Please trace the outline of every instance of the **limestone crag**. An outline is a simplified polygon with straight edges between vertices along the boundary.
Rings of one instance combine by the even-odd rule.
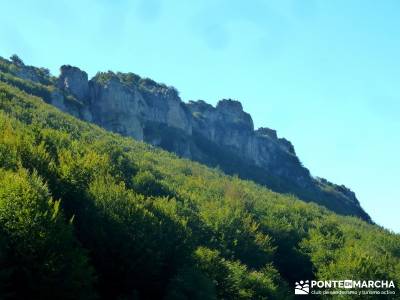
[[[93,122],[109,130],[140,140],[144,140],[143,131],[145,123],[150,121],[162,123],[172,127],[178,128],[191,135],[191,130],[190,116],[183,103],[174,89],[166,87],[159,88],[151,92],[142,87],[142,88],[132,82],[126,82],[122,77],[110,72],[99,74],[89,81],[86,73],[75,67],[67,66],[62,66],[60,75],[57,82],[58,88],[64,92],[72,95],[83,104],[80,114],[82,118],[88,121]],[[59,97],[54,97],[54,104],[63,110],[63,105],[59,102]]]
[[[219,101],[215,108],[203,101],[189,102],[188,106],[193,116],[193,127],[204,136],[217,144],[229,148],[252,163],[260,167],[267,169],[273,174],[283,177],[293,181],[299,185],[305,187],[311,185],[311,177],[309,172],[306,168],[302,167],[295,153],[292,144],[286,140],[278,138],[275,130],[265,128],[261,128],[255,131],[252,119],[250,115],[244,111],[240,102],[229,99]]]
[[[78,99],[86,102],[89,98],[89,91],[88,76],[86,72],[82,71],[78,68],[67,65],[61,66],[61,73],[58,79],[57,86],[61,89],[66,91],[70,93]]]
[[[61,73],[57,81],[57,87],[66,94],[70,94],[83,104],[79,114],[82,119],[98,124],[108,130],[150,142],[160,147],[160,139],[149,139],[145,133],[145,128],[156,123],[180,130],[190,137],[194,131],[219,146],[224,147],[243,158],[251,164],[267,169],[270,174],[284,178],[305,189],[313,185],[313,180],[308,169],[304,168],[297,157],[291,143],[285,139],[278,138],[276,131],[268,128],[261,128],[255,131],[251,116],[244,111],[240,102],[230,99],[223,99],[214,107],[201,100],[187,103],[182,102],[176,90],[148,79],[143,79],[134,74],[112,73],[114,72],[99,73],[89,81],[86,73],[76,67],[68,66],[61,66]],[[183,142],[175,142],[171,150],[182,156],[195,159],[201,155],[195,145],[187,145]],[[59,93],[55,95],[53,104],[62,109],[69,111],[61,102]]]
[[[117,78],[113,77],[103,84],[95,80],[90,81],[90,97],[89,106],[90,118],[96,123],[107,129],[124,135],[130,136],[143,141],[143,124],[142,119],[146,108],[146,104],[143,98],[135,88],[123,85]]]
[[[302,165],[292,144],[287,140],[279,137],[275,130],[263,127],[255,130],[251,116],[244,111],[240,102],[229,99],[220,100],[215,107],[201,100],[183,103],[176,89],[132,73],[101,72],[89,80],[87,73],[76,67],[66,65],[61,67],[59,78],[52,77],[47,69],[26,66],[17,56],[10,61],[1,58],[2,66],[1,72],[8,72],[15,76],[31,82],[37,90],[43,92],[40,97],[62,110],[86,121],[95,123],[108,130],[146,142],[173,152],[180,156],[198,161],[221,169],[229,174],[236,174],[243,178],[250,179],[267,186],[276,191],[295,194],[304,200],[317,202],[339,213],[359,216],[366,220],[371,220],[360,206],[355,194],[344,186],[331,183],[327,180],[311,176],[309,170]]]

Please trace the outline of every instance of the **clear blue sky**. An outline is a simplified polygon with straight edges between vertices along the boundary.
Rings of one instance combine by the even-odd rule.
[[[110,0],[20,1],[1,1],[0,36],[0,55],[6,57],[16,52],[27,64],[47,67],[56,75],[61,64],[72,64],[80,67],[93,76],[98,70],[131,71],[177,87],[184,101],[202,99],[214,104],[221,98],[237,98],[253,117],[256,127],[265,126],[277,129],[279,135],[292,141],[300,158],[313,174],[350,187],[357,195],[362,205],[377,223],[400,233],[400,1],[348,0],[279,0],[274,1],[204,0],[183,1],[179,0]]]

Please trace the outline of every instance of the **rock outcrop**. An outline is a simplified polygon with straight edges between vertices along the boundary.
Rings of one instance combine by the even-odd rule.
[[[311,177],[309,171],[302,166],[295,153],[292,144],[286,140],[278,138],[275,130],[265,128],[261,128],[255,131],[252,119],[250,115],[244,111],[240,102],[229,99],[229,100],[220,100],[215,108],[203,101],[192,101],[188,103],[189,110],[192,112],[194,128],[202,135],[217,144],[228,148],[255,165],[267,169],[272,174],[292,181],[302,187],[306,187],[311,185]]]
[[[243,158],[249,163],[268,170],[269,174],[284,178],[303,188],[312,186],[312,179],[308,170],[302,166],[295,153],[293,147],[289,141],[277,137],[276,131],[266,128],[261,128],[255,131],[251,116],[244,111],[240,102],[230,99],[223,99],[214,107],[203,101],[191,101],[186,104],[180,99],[177,91],[173,88],[158,84],[151,80],[138,78],[129,74],[99,73],[89,81],[87,73],[75,67],[62,65],[57,82],[58,88],[66,94],[70,94],[83,104],[80,113],[81,118],[99,125],[108,130],[140,140],[144,140],[158,146],[162,145],[159,140],[149,138],[145,133],[145,127],[152,126],[156,123],[180,130],[186,135],[191,136],[193,131],[219,146],[225,148]],[[194,159],[200,154],[195,145],[184,145],[184,143],[174,143],[173,149],[167,149],[185,157]],[[68,111],[65,105],[63,107],[58,94],[54,98],[54,105]]]
[[[131,136],[139,140],[144,140],[143,129],[147,122],[156,122],[165,124],[171,127],[178,128],[190,135],[192,130],[189,113],[184,104],[180,99],[175,89],[157,85],[151,88],[144,84],[140,85],[133,81],[129,81],[128,74],[100,73],[89,81],[86,73],[75,67],[67,66],[61,66],[61,73],[58,79],[58,86],[60,90],[71,94],[79,101],[83,104],[81,112],[81,117],[86,120],[98,124],[107,129],[127,136]]]
[[[111,72],[99,73],[89,80],[87,73],[76,67],[61,66],[59,78],[51,77],[46,69],[25,66],[21,60],[16,58],[13,62],[2,59],[3,64],[13,64],[13,68],[4,70],[15,70],[12,75],[37,83],[39,89],[50,90],[50,102],[60,109],[82,119],[96,124],[114,132],[153,144],[184,157],[199,161],[212,166],[217,166],[226,172],[261,183],[277,191],[295,194],[304,200],[317,202],[339,213],[358,216],[369,221],[369,216],[362,210],[354,193],[344,186],[335,185],[324,179],[312,177],[308,169],[303,166],[297,156],[293,145],[287,140],[279,137],[275,130],[263,127],[255,130],[251,116],[244,111],[240,102],[229,99],[220,100],[215,107],[201,100],[184,103],[175,89],[131,73],[115,73]]]
[[[107,82],[101,83],[95,80],[90,81],[90,100],[89,104],[90,118],[96,123],[107,129],[124,135],[130,136],[143,141],[143,125],[141,119],[145,110],[145,102],[136,89],[124,85],[115,77],[111,77]]]
[[[89,91],[88,76],[86,72],[80,70],[79,68],[67,65],[65,65],[60,68],[61,73],[57,81],[57,85],[60,89],[70,93],[75,97],[85,102],[86,103],[89,98]]]

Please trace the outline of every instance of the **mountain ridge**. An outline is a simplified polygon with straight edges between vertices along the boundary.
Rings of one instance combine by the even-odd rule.
[[[295,283],[304,280],[326,280],[352,278],[356,280],[392,280],[396,287],[390,290],[382,289],[388,299],[398,299],[400,276],[400,236],[375,224],[370,224],[358,218],[340,215],[314,203],[306,203],[293,196],[276,193],[254,182],[227,175],[222,171],[178,156],[159,147],[111,132],[95,124],[81,120],[48,104],[54,92],[61,94],[69,107],[83,107],[82,103],[55,87],[55,77],[49,86],[22,79],[0,71],[0,233],[0,298],[11,299],[241,299],[294,299]],[[182,131],[157,123],[146,134],[174,135]],[[223,148],[213,148],[211,152],[220,163],[235,157]],[[209,140],[203,138],[204,148],[215,147]],[[360,295],[360,299],[375,299],[376,295]],[[257,173],[257,167],[251,167],[248,175]],[[345,299],[355,299],[353,295],[344,295]],[[5,68],[0,60],[0,70]]]
[[[263,127],[255,129],[251,116],[243,110],[242,104],[237,100],[227,99],[220,100],[215,107],[202,100],[183,102],[176,89],[132,73],[100,72],[90,79],[85,71],[69,65],[62,65],[59,77],[54,77],[45,69],[25,65],[22,60],[15,56],[10,60],[1,59],[2,67],[0,71],[22,79],[31,81],[33,85],[40,85],[48,93],[45,101],[70,114],[114,132],[141,140],[175,153],[182,157],[198,161],[214,167],[218,167],[228,174],[236,174],[241,178],[254,180],[278,192],[291,193],[306,201],[313,201],[341,214],[358,216],[370,222],[370,217],[362,208],[354,193],[343,185],[336,185],[324,179],[311,176],[310,171],[302,165],[295,152],[294,146],[287,140],[278,136],[275,130]]]

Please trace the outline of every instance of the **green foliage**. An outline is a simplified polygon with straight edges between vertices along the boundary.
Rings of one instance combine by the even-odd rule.
[[[35,173],[30,174],[25,170],[21,169],[15,172],[0,170],[0,228],[7,240],[0,243],[3,249],[0,264],[2,273],[6,272],[7,276],[2,283],[4,296],[11,299],[88,299],[94,295],[91,287],[93,279],[92,270],[89,266],[84,252],[76,244],[71,225],[66,224],[60,210],[60,202],[52,200],[47,188]]]
[[[38,68],[31,66],[25,65],[23,61],[15,54],[10,57],[10,61],[1,57],[0,58],[0,71],[9,75],[15,76],[25,74],[23,77],[28,77],[29,79],[26,83],[28,86],[33,84],[33,85],[37,84],[41,85],[48,86],[54,83],[54,77],[51,76],[49,70],[45,68]]]
[[[339,216],[317,205],[303,202],[294,197],[275,193],[254,183],[225,175],[219,169],[211,169],[139,142],[113,134],[64,114],[43,102],[40,98],[26,94],[26,89],[11,83],[0,82],[0,299],[90,299],[97,295],[102,299],[282,299],[292,298],[294,281],[308,279],[390,279],[400,283],[400,236],[352,217]],[[140,80],[133,75],[125,82]]]
[[[258,271],[251,271],[244,265],[238,261],[229,261],[221,257],[218,251],[200,247],[195,252],[196,267],[215,282],[217,298],[222,299],[261,299],[278,298],[277,286],[276,282],[279,277],[277,271],[271,266],[267,265]],[[280,294],[282,297],[283,300],[283,294]]]
[[[159,180],[149,171],[145,170],[146,171],[139,171],[132,179],[132,188],[137,192],[147,196],[167,196],[170,194],[167,187],[163,185],[163,183]]]
[[[24,65],[23,61],[15,54],[13,54],[10,58],[10,59],[14,64],[19,65]]]
[[[358,280],[372,280],[376,279],[387,280],[389,279],[398,282],[398,270],[400,243],[399,235],[388,239],[383,230],[378,228],[369,228],[369,235],[363,235],[359,233],[366,230],[365,224],[360,223],[350,224],[347,222],[340,223],[333,218],[329,218],[326,222],[317,224],[316,228],[312,229],[307,239],[304,239],[301,244],[301,248],[310,255],[313,264],[316,271],[316,276],[321,280],[328,280],[334,278],[355,278]],[[374,299],[374,297],[369,298],[363,295],[359,299]],[[399,292],[397,283],[397,293]]]
[[[146,140],[152,142],[159,141],[158,146],[166,150],[185,156],[188,150],[181,147],[185,145],[191,149],[192,158],[209,166],[219,168],[229,175],[237,174],[241,178],[252,180],[277,192],[294,194],[303,200],[316,202],[340,214],[357,216],[367,221],[372,221],[360,206],[354,194],[343,186],[335,185],[323,179],[315,179],[309,187],[300,186],[284,176],[277,176],[281,167],[279,164],[270,166],[268,170],[255,165],[231,150],[214,143],[205,138],[195,130],[189,135],[182,130],[168,127],[158,122],[146,122],[144,130]],[[68,92],[57,89],[55,82],[56,78],[50,76],[49,70],[25,65],[17,56],[13,56],[11,60],[0,58],[0,81],[4,82],[55,105],[63,103],[71,115],[84,117],[88,113],[84,109],[85,103],[81,102]],[[134,73],[108,72],[98,72],[92,82],[103,86],[113,82],[119,85],[128,92],[133,94],[135,90],[140,92],[148,106],[163,106],[162,102],[171,97],[178,97],[178,91],[174,88],[156,82],[148,78],[142,78]],[[301,162],[294,153],[294,149],[290,142],[282,138],[277,142],[288,148],[291,154],[285,155],[279,154],[273,159],[277,162],[284,161],[295,166],[300,166]],[[202,127],[208,126],[202,115],[206,111],[212,106],[203,101],[196,112],[192,113]],[[248,123],[248,117],[234,119],[229,126],[242,130]],[[304,169],[297,174],[290,174],[294,177],[308,176],[308,170]],[[190,114],[189,108],[184,104],[181,108]]]
[[[33,82],[31,81],[23,80],[8,73],[5,73],[0,71],[0,81],[1,81],[14,86],[30,94],[43,98],[46,102],[50,103],[51,101],[51,93],[53,92],[54,88],[50,86],[46,86],[40,83]]]
[[[111,71],[106,72],[98,72],[95,77],[95,81],[103,85],[112,80],[117,80],[128,88],[135,88],[139,89],[142,93],[163,93],[166,91],[171,91],[174,95],[178,96],[178,91],[173,87],[168,87],[167,85],[158,83],[153,80],[149,78],[142,78],[138,75],[133,73],[123,73],[119,72],[115,73]]]
[[[1,57],[0,58],[0,71],[2,72],[14,74],[18,69],[17,65],[8,60]]]

